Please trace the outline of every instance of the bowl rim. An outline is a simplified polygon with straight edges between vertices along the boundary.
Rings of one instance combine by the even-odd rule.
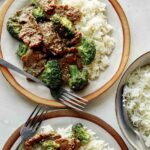
[[[128,150],[128,148],[121,136],[118,134],[116,130],[104,121],[98,117],[88,113],[84,112],[77,112],[72,110],[66,109],[62,109],[58,110],[55,110],[51,111],[45,115],[44,116],[42,119],[42,120],[46,120],[59,117],[68,117],[79,118],[84,119],[93,123],[104,129],[109,135],[111,135],[118,144],[122,150]],[[20,136],[19,132],[21,127],[23,126],[20,126],[20,127],[16,129],[8,139],[4,145],[2,150],[6,150],[11,149],[13,145],[14,145],[16,141]]]
[[[141,55],[132,62],[125,71],[121,77],[121,78],[117,87],[117,89],[115,97],[115,111],[118,124],[120,129],[128,143],[133,147],[131,148],[135,148],[133,143],[129,139],[125,133],[121,124],[119,120],[119,113],[118,109],[120,108],[117,107],[118,97],[120,89],[120,83],[121,85],[123,78],[124,80],[124,77],[128,75],[128,72],[133,65],[136,64],[137,61],[141,59],[141,58],[146,56],[146,55],[150,54],[150,51],[147,52]],[[137,68],[136,66],[135,70]]]
[[[130,44],[131,40],[130,33],[129,25],[125,14],[122,8],[118,2],[117,0],[109,0],[110,3],[114,9],[120,20],[122,28],[123,36],[123,47],[122,52],[123,50],[121,61],[118,69],[111,79],[108,81],[101,87],[97,90],[83,97],[87,100],[90,101],[101,95],[109,89],[117,80],[121,75],[124,70],[128,60],[130,52]],[[64,108],[65,106],[57,101],[46,99],[38,96],[30,92],[19,84],[15,79],[11,73],[10,74],[9,70],[4,67],[0,66],[0,70],[1,70],[3,75],[12,87],[14,87],[18,92],[26,97],[31,101],[41,104],[44,104],[52,107],[59,108]],[[1,33],[5,16],[6,13],[9,8],[14,1],[15,0],[6,0],[2,6],[0,10],[0,16],[1,14],[0,23],[0,33]],[[1,47],[0,50],[0,58],[3,58],[2,51]]]

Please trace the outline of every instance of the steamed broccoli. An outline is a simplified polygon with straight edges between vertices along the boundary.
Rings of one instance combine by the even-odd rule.
[[[31,0],[31,2],[33,5],[37,5],[39,0]]]
[[[87,70],[83,70],[82,72],[78,69],[76,65],[70,65],[69,68],[70,72],[69,87],[73,90],[75,91],[83,89],[88,83],[88,74]]]
[[[28,48],[22,41],[19,45],[19,48],[17,50],[17,54],[20,58],[21,57],[27,53],[28,49]]]
[[[93,41],[88,40],[84,37],[83,36],[81,43],[77,48],[80,56],[82,60],[83,64],[88,65],[94,60],[96,52],[96,49]]]
[[[47,141],[42,142],[42,148],[44,148],[46,150],[54,150],[60,147],[60,145],[56,143],[55,142],[50,140],[45,140]]]
[[[78,123],[74,125],[73,126],[72,128],[73,136],[81,142],[81,145],[87,144],[90,140],[91,136],[90,135],[81,123]]]
[[[9,17],[7,24],[7,29],[8,31],[14,38],[19,39],[19,35],[21,28],[21,26],[15,16],[10,18]]]
[[[43,10],[39,7],[37,7],[33,9],[32,13],[34,17],[35,17],[37,21],[42,21],[40,20],[44,19],[45,15]]]
[[[66,37],[72,37],[74,34],[73,30],[73,26],[72,22],[65,17],[63,16],[58,15],[60,14],[55,14],[51,17],[51,21],[53,22],[55,29],[61,36]]]
[[[51,60],[53,61],[48,61],[46,65],[45,64],[45,69],[42,73],[40,77],[41,80],[48,86],[52,89],[56,89],[59,88],[60,84],[61,85],[62,80],[62,76],[60,67],[59,63],[55,60]]]

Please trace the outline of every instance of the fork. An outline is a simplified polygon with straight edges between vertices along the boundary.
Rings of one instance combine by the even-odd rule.
[[[28,118],[24,125],[21,127],[20,131],[21,141],[18,145],[16,149],[17,150],[21,149],[21,146],[23,146],[23,141],[27,140],[28,139],[34,135],[39,128],[42,122],[42,121],[44,114],[46,114],[48,111],[48,107],[43,105],[38,104]]]
[[[67,90],[63,88],[59,88],[57,91],[55,90],[50,89],[51,88],[46,85],[46,84],[37,78],[26,72],[22,70],[10,63],[0,58],[0,65],[1,65],[21,74],[34,81],[35,81],[35,82],[47,87],[48,88],[49,88],[52,96],[57,100],[58,100],[66,106],[73,109],[77,111],[83,111],[83,110],[87,104],[87,100],[86,100],[83,98],[82,98],[71,91]]]

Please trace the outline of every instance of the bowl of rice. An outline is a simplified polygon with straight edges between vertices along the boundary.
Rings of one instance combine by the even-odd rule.
[[[126,111],[130,122],[133,127],[141,134],[146,146],[147,146],[148,150],[150,149],[150,58],[150,52],[147,52],[134,61],[128,68],[127,70],[122,77],[120,82],[118,86],[116,97],[116,113],[119,125],[124,135],[128,141],[131,145],[133,147],[138,150],[142,148],[138,138],[126,124],[124,120],[124,116],[122,112],[124,106]]]

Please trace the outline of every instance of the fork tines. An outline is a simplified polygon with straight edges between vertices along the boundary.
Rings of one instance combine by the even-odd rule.
[[[40,105],[38,104],[29,117],[24,125],[26,127],[32,128],[32,129],[36,131],[40,125],[41,124],[43,115],[48,112],[48,110],[46,106]]]
[[[82,111],[85,107],[86,106],[88,101],[80,97],[72,92],[65,89],[64,88],[60,99],[59,100],[63,103],[69,107],[78,111]]]

